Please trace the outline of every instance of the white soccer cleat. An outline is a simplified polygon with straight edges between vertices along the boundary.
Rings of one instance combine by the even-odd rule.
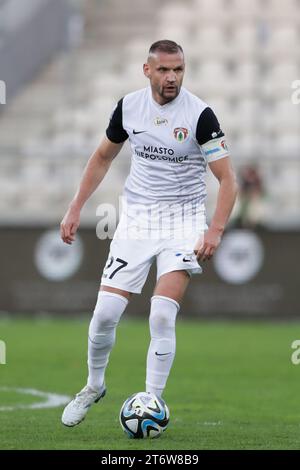
[[[72,427],[78,424],[83,421],[90,407],[93,403],[97,403],[101,398],[105,396],[106,392],[105,385],[99,393],[87,385],[78,393],[75,397],[65,408],[62,415],[62,422],[65,426]]]

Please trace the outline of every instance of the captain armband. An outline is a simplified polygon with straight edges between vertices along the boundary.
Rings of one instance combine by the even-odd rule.
[[[228,147],[227,147],[225,138],[224,137],[215,138],[201,145],[201,147],[208,163],[215,161],[222,158],[227,157],[229,156]]]

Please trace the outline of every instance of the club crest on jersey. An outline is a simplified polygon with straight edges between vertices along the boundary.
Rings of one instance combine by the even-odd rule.
[[[158,126],[162,125],[166,125],[168,124],[168,120],[165,118],[156,117],[154,120],[154,124]]]
[[[188,136],[188,129],[182,127],[178,127],[173,130],[174,135],[175,139],[180,143],[184,142]]]

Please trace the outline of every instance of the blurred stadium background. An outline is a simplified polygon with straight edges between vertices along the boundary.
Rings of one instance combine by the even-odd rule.
[[[118,208],[118,199],[130,165],[130,153],[128,144],[113,164],[102,186],[92,197],[83,211],[80,239],[72,251],[59,242],[55,232],[76,188],[85,163],[104,133],[111,112],[117,100],[129,91],[148,85],[141,69],[150,44],[159,38],[170,38],[180,43],[185,50],[187,67],[184,85],[210,104],[215,110],[229,141],[232,157],[240,179],[241,191],[231,222],[231,231],[214,262],[207,266],[205,277],[193,281],[184,307],[187,314],[233,316],[246,314],[283,317],[299,315],[297,289],[298,280],[300,211],[300,105],[292,103],[293,84],[300,76],[299,42],[300,36],[300,0],[285,0],[283,9],[281,0],[189,0],[185,1],[107,0],[28,0],[25,8],[16,0],[0,0],[0,81],[7,86],[0,107],[0,135],[1,311],[37,312],[42,311],[87,311],[93,306],[102,267],[106,259],[108,243],[95,238],[95,227],[100,218],[95,213],[100,202],[111,202]],[[208,174],[208,216],[212,213],[216,198],[217,182]],[[146,296],[134,300],[132,311],[137,312],[147,308]],[[144,293],[149,294],[154,278],[147,283]]]
[[[148,85],[141,70],[150,44],[158,39],[172,39],[180,43],[185,51],[187,67],[184,85],[213,106],[226,134],[240,182],[240,195],[222,244],[213,261],[205,266],[204,275],[193,279],[181,310],[180,319],[190,318],[178,330],[178,352],[166,395],[172,413],[174,429],[155,445],[163,449],[234,448],[298,448],[299,408],[295,391],[299,389],[298,370],[290,362],[291,344],[299,332],[300,194],[300,107],[296,81],[300,79],[300,0],[34,0],[0,0],[0,323],[1,421],[6,431],[1,443],[2,448],[135,448],[121,439],[117,419],[118,408],[128,395],[143,388],[149,299],[154,282],[153,270],[141,296],[135,296],[126,314],[131,320],[120,325],[119,338],[108,373],[109,389],[106,407],[98,407],[85,425],[72,434],[59,425],[61,410],[25,410],[37,397],[23,396],[21,406],[18,386],[72,395],[82,387],[86,364],[86,334],[88,322],[95,303],[101,272],[107,256],[109,240],[98,240],[95,227],[101,218],[96,209],[100,203],[112,203],[118,209],[118,199],[130,166],[130,153],[128,143],[114,162],[103,184],[85,206],[77,242],[72,247],[64,246],[58,236],[58,227],[77,186],[86,161],[104,134],[110,114],[117,100],[126,93]],[[208,217],[213,213],[218,185],[208,173]],[[286,325],[255,322],[262,319],[297,320]],[[200,318],[215,320],[198,327]],[[84,321],[75,321],[74,314],[83,314]],[[3,366],[5,350],[7,344],[7,364]],[[236,323],[215,321],[233,319]]]

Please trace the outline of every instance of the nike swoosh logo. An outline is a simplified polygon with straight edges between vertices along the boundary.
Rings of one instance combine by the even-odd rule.
[[[170,352],[166,353],[162,353],[160,354],[156,352],[155,351],[155,355],[160,356],[168,355],[172,353]]]
[[[192,261],[191,258],[185,259],[187,258],[183,258],[183,262],[191,262]]]
[[[133,134],[138,134],[143,133],[148,131],[145,130],[139,131],[133,130]]]

